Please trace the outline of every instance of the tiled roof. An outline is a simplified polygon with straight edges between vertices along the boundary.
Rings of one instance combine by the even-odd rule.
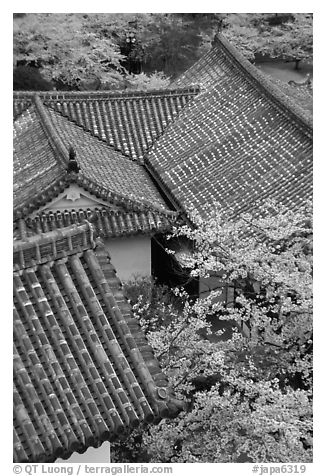
[[[198,92],[198,87],[188,87],[182,88],[156,91],[94,92],[50,92],[38,93],[43,103],[93,134],[124,154],[135,160],[142,161],[144,155],[156,140],[161,136],[168,125],[173,122],[185,105],[192,101]],[[34,92],[14,92],[14,117],[17,117],[32,104]]]
[[[87,220],[92,222],[95,228],[101,236],[106,238],[131,235],[140,233],[163,232],[171,230],[172,226],[176,221],[176,216],[167,216],[163,214],[154,213],[149,210],[139,211],[133,211],[111,210],[104,208],[92,210],[88,209],[57,211],[46,211],[38,213],[34,218],[26,218],[24,229],[22,231],[18,220],[14,224],[14,239],[18,239],[38,233],[43,233],[75,224],[79,224]]]
[[[294,209],[312,195],[312,130],[311,117],[293,103],[273,85],[252,65],[246,60],[222,37],[218,37],[212,49],[180,78],[174,84],[186,86],[195,83],[200,83],[201,91],[153,147],[146,158],[146,164],[153,175],[158,177],[165,188],[174,198],[179,207],[188,210],[194,207],[204,215],[206,204],[216,201],[228,208],[232,207],[236,213],[257,208],[263,199],[272,198]]]
[[[218,200],[224,207],[232,207],[236,213],[255,208],[266,198],[273,198],[291,207],[296,207],[312,195],[312,117],[290,99],[263,74],[246,60],[221,36],[221,35],[216,37],[214,47],[172,85],[175,90],[151,92],[101,92],[89,93],[51,92],[39,93],[37,102],[29,92],[15,93],[16,127],[20,127],[21,158],[18,162],[21,183],[16,184],[15,211],[18,216],[26,216],[58,194],[72,181],[104,200],[121,205],[127,210],[157,210],[168,213],[170,209],[162,196],[177,210],[188,210],[193,207],[204,213],[204,206]],[[71,145],[75,148],[80,169],[79,174],[67,176],[67,148]],[[31,128],[29,132],[40,152],[31,154],[22,132],[28,116]],[[29,175],[29,168],[38,167],[42,194],[36,194],[36,184]],[[45,174],[38,158],[41,154],[49,156],[49,173]],[[175,101],[181,106],[163,119]],[[51,141],[52,152],[45,138],[54,135],[55,139]],[[141,162],[144,155],[144,166],[127,158],[136,158]],[[55,173],[61,176],[54,182]],[[40,133],[43,127],[45,136]]]
[[[34,107],[31,107],[17,120],[14,126],[14,151],[13,172],[14,182],[13,186],[14,200],[14,209],[25,205],[29,200],[37,195],[40,189],[46,189],[55,183],[59,177],[64,175],[65,171],[65,167],[58,159],[56,152],[51,145],[45,132],[42,125],[42,121]]]
[[[95,195],[105,200],[122,203],[131,208],[135,206],[168,212],[169,208],[143,165],[131,160],[58,113],[43,105],[40,99],[36,97],[32,105],[20,115],[14,124],[14,211],[16,215],[25,215],[45,204],[55,197],[73,181]],[[69,158],[68,150],[72,146],[75,151],[77,160],[80,170],[78,174],[67,173]]]
[[[115,440],[143,421],[157,421],[161,418],[176,415],[182,406],[167,387],[167,380],[162,373],[150,347],[122,294],[121,285],[104,249],[94,238],[94,229],[87,223],[80,226],[73,225],[67,228],[28,238],[14,243],[14,381],[13,391],[14,403],[14,462],[50,462],[59,457],[68,458],[74,451],[83,452],[90,446],[98,446],[103,440]]]

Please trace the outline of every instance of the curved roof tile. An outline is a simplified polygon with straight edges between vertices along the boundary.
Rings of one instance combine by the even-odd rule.
[[[169,212],[169,208],[143,165],[131,160],[58,113],[43,105],[40,99],[36,97],[32,105],[18,117],[14,124],[14,211],[25,215],[53,198],[60,193],[71,175],[67,171],[69,160],[69,147],[73,147],[76,154],[80,172],[73,179],[92,192],[100,195],[107,200],[112,194],[116,199],[126,202],[134,202],[140,206]]]
[[[140,233],[162,232],[170,230],[176,222],[177,217],[153,212],[149,210],[139,211],[135,210],[121,211],[112,210],[104,208],[94,210],[88,209],[56,211],[46,211],[38,213],[34,218],[28,218],[25,220],[19,220],[14,223],[14,239],[17,240],[40,233],[44,233],[69,226],[73,224],[82,224],[86,220],[91,221],[98,232],[105,238],[132,235]]]
[[[173,122],[185,105],[192,101],[198,91],[198,86],[174,89],[153,91],[95,92],[56,92],[38,93],[44,104],[58,112],[127,156],[135,160],[142,162],[144,154],[163,133],[168,125]],[[14,117],[18,117],[31,103],[33,92],[15,92],[14,97]]]
[[[13,146],[14,150],[13,173],[13,179],[14,209],[22,207],[43,188],[45,189],[55,183],[57,179],[64,175],[64,166],[60,161],[56,152],[51,145],[41,119],[38,114],[35,106],[31,106],[14,122],[14,131]]]
[[[167,386],[167,379],[162,373],[150,347],[121,291],[121,285],[103,247],[95,243],[92,228],[88,223],[28,238],[14,245],[14,405],[14,462],[53,462],[57,457],[68,458],[74,451],[83,452],[90,446],[98,446],[102,441],[114,439],[129,431],[143,421],[151,421],[175,415],[182,409],[182,402],[176,400]]]
[[[227,207],[231,207],[236,213],[258,207],[262,199],[272,197],[288,206],[296,207],[312,195],[312,129],[310,119],[304,112],[273,87],[266,79],[261,79],[260,73],[223,39],[219,38],[212,49],[180,78],[175,84],[186,85],[200,81],[201,91],[187,109],[181,112],[178,118],[166,131],[164,135],[154,146],[146,158],[146,165],[154,176],[158,176],[180,207],[188,211],[193,207],[204,214],[206,204],[216,201]]]

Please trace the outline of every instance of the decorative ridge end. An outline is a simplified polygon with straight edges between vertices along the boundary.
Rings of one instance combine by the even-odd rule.
[[[78,174],[78,173],[80,170],[76,157],[76,152],[72,145],[70,145],[69,150],[69,159],[67,167],[67,173],[74,173]]]

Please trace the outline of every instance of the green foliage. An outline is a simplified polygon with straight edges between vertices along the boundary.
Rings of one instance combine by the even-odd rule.
[[[228,307],[216,300],[217,292],[212,292],[207,298],[191,303],[182,290],[172,290],[178,300],[174,301],[170,292],[142,282],[137,300],[135,295],[138,285],[131,286],[135,313],[144,325],[149,340],[176,394],[187,402],[188,409],[173,420],[163,420],[157,427],[146,426],[139,429],[122,445],[113,445],[113,459],[121,462],[134,461],[134,444],[148,462],[312,462],[312,212],[310,203],[295,213],[271,202],[263,206],[259,218],[248,213],[236,219],[216,206],[204,219],[194,212],[192,217],[195,227],[185,226],[175,231],[174,236],[186,236],[194,245],[195,252],[188,262],[194,276],[203,276],[222,273],[224,280],[235,288],[235,306]],[[238,323],[229,339],[209,338],[211,331],[210,320],[220,318]],[[245,337],[239,330],[242,321],[250,327],[250,334]]]

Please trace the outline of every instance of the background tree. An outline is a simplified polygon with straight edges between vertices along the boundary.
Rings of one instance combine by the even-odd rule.
[[[148,74],[143,73],[130,75],[129,74],[126,80],[126,84],[127,88],[139,90],[147,90],[164,89],[168,89],[171,81],[169,77],[165,76],[165,74],[161,72],[156,72]]]
[[[47,81],[51,81],[58,85],[62,84],[77,89],[84,81],[109,82],[113,85],[119,84],[123,79],[123,68],[121,64],[123,58],[117,45],[111,38],[104,35],[100,35],[93,31],[87,15],[79,14],[28,14],[22,18],[17,19],[14,23],[14,65],[30,65],[40,68],[43,76]]]
[[[14,66],[29,66],[38,68],[45,80],[52,83],[56,88],[77,89],[123,88],[133,86],[133,75],[143,73],[149,75],[161,74],[173,78],[183,72],[211,47],[211,42],[216,32],[221,30],[221,21],[223,20],[223,32],[246,57],[253,61],[258,55],[294,61],[297,68],[301,60],[312,61],[312,14],[266,14],[162,13],[116,14],[112,13],[94,14],[37,14],[14,14]],[[143,80],[144,88],[152,83]]]
[[[13,75],[13,90],[47,91],[52,89],[52,84],[44,79],[40,72],[38,68],[29,66],[20,65],[14,68]]]
[[[301,60],[312,63],[313,49],[313,15],[301,13],[289,14],[270,14],[266,13],[254,14],[226,14],[224,17],[224,26],[223,33],[234,45],[238,49],[249,59],[253,61],[257,55],[262,55],[268,57],[282,59],[295,62],[295,66],[297,69]]]
[[[165,75],[174,76],[183,71],[202,55],[211,45],[210,43],[222,15],[196,13],[192,14],[182,13],[177,14],[165,13],[155,13],[153,14],[109,14],[105,19],[102,15],[94,14],[90,15],[89,18],[97,32],[104,32],[113,37],[119,46],[121,53],[127,56],[124,65],[130,72],[137,74],[141,72],[152,73],[156,71],[162,71]]]
[[[175,77],[189,67],[207,51],[211,46],[211,41],[213,37],[220,20],[220,14],[205,14],[196,13],[192,14],[156,14],[152,15],[151,22],[148,26],[144,38],[140,40],[144,46],[145,53],[144,62],[144,71],[150,71],[154,70],[161,71],[170,76]]]
[[[159,71],[158,79],[163,75],[174,76],[186,69],[210,46],[209,42],[217,22],[218,15],[214,14],[15,14],[14,23],[14,65],[23,66],[27,65],[39,68],[45,80],[53,83],[57,88],[80,89],[125,87],[134,84],[133,74],[146,73],[153,78]],[[146,88],[152,81],[143,81]]]
[[[188,403],[188,409],[173,420],[165,420],[155,427],[147,426],[136,430],[124,444],[113,444],[113,457],[115,461],[138,461],[140,456],[149,462],[312,462],[312,224],[310,203],[295,213],[271,203],[264,207],[261,218],[246,214],[235,220],[217,207],[205,220],[193,214],[194,228],[184,227],[176,231],[176,236],[187,236],[195,245],[195,252],[188,264],[194,276],[206,276],[215,272],[223,273],[225,281],[236,288],[236,299],[234,307],[228,307],[216,300],[219,291],[214,291],[206,298],[190,303],[183,292],[176,288],[172,299],[165,289],[153,293],[152,304],[143,285],[134,307],[135,314],[139,316],[152,346],[176,393]],[[234,322],[234,330],[231,338],[223,338],[223,330],[212,334],[210,322],[216,318]],[[241,321],[246,321],[251,330],[250,336],[244,337],[239,330]],[[128,286],[127,291],[135,303],[135,287]]]

